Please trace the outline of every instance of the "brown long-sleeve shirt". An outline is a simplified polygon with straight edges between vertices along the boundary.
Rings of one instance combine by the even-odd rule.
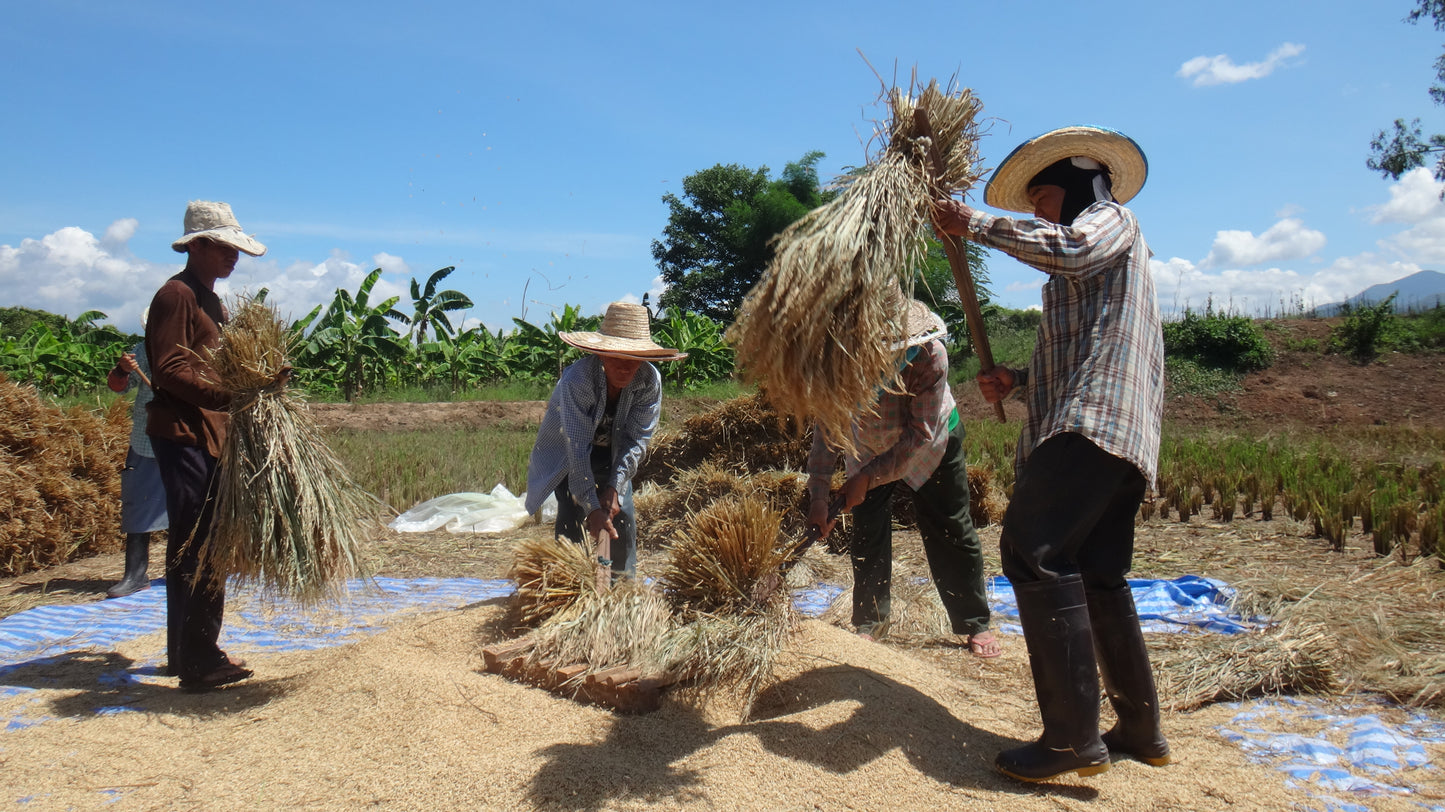
[[[201,284],[190,272],[184,270],[165,282],[152,300],[146,326],[146,350],[151,361],[154,398],[149,405],[146,434],[182,444],[205,448],[210,455],[219,458],[228,423],[227,407],[232,395],[205,378],[213,378],[205,354],[219,345],[220,326],[228,320],[225,309],[217,295]]]

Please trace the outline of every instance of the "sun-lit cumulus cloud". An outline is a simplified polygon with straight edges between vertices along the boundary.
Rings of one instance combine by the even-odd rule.
[[[127,243],[137,230],[137,220],[126,218],[113,222],[100,239],[80,227],[65,227],[43,237],[23,239],[18,246],[0,245],[0,300],[8,305],[34,308],[73,317],[89,310],[100,310],[108,316],[106,322],[126,332],[140,332],[139,314],[149,303],[156,289],[183,264],[179,253],[175,262],[158,263],[138,258],[131,253]]]
[[[1387,259],[1371,252],[1355,256],[1339,258],[1323,269],[1305,272],[1278,267],[1261,270],[1230,269],[1212,272],[1185,259],[1150,260],[1161,311],[1177,314],[1187,309],[1200,310],[1211,304],[1215,309],[1254,315],[1285,314],[1341,301],[1372,285],[1396,280],[1421,270],[1417,263]]]
[[[1222,230],[1217,233],[1209,254],[1199,264],[1202,269],[1226,266],[1245,266],[1288,261],[1308,257],[1322,249],[1327,241],[1323,233],[1305,227],[1301,220],[1291,217],[1281,220],[1260,235],[1248,231]]]
[[[1192,80],[1193,86],[1198,87],[1225,84],[1233,84],[1249,80],[1263,78],[1293,58],[1303,53],[1305,49],[1304,45],[1286,42],[1275,49],[1262,61],[1236,65],[1228,55],[1204,56],[1195,57],[1183,63],[1177,73],[1180,77]]]
[[[1440,197],[1445,184],[1436,180],[1429,169],[1418,167],[1409,171],[1389,187],[1390,201],[1372,209],[1371,223],[1396,223],[1417,224],[1441,217],[1445,212],[1445,204]]]

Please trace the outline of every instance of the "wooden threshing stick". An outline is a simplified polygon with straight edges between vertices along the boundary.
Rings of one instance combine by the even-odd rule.
[[[980,360],[980,372],[986,373],[992,370],[995,366],[985,330],[975,287],[960,238],[942,231],[935,226],[935,232],[943,247],[951,268],[974,348]],[[945,162],[936,140],[925,107],[916,107],[914,113],[917,132],[930,139],[930,159],[935,180],[943,175]],[[1007,422],[1002,402],[993,403],[999,422]]]

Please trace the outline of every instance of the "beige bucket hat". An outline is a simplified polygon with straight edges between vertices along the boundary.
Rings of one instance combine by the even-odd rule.
[[[687,354],[657,344],[651,339],[649,314],[646,308],[639,304],[624,302],[613,302],[608,306],[600,329],[595,332],[559,332],[558,336],[566,343],[579,349],[599,355],[654,361],[667,361],[684,359]]]
[[[1142,150],[1132,138],[1109,128],[1087,125],[1060,128],[1036,137],[1015,148],[994,171],[985,188],[984,200],[989,206],[1010,211],[1033,213],[1034,207],[1027,195],[1027,183],[1043,169],[1065,158],[1084,157],[1093,159],[1108,168],[1114,200],[1125,204],[1140,191],[1147,177],[1147,160]]]
[[[910,299],[905,312],[903,325],[907,338],[894,344],[893,350],[904,350],[946,337],[947,329],[942,319],[929,308],[927,304],[917,299]]]
[[[174,251],[183,253],[188,251],[188,244],[199,238],[205,238],[228,245],[252,256],[262,256],[266,251],[266,247],[252,236],[244,234],[228,203],[207,201],[191,201],[187,207],[184,219],[185,235],[171,244]]]

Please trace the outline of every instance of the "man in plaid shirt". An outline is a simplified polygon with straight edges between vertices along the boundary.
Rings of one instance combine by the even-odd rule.
[[[907,306],[905,365],[900,369],[901,392],[882,391],[873,412],[857,416],[851,430],[856,453],[847,457],[841,507],[852,510],[855,522],[851,554],[854,576],[852,621],[859,634],[872,639],[881,632],[889,616],[891,583],[891,499],[897,483],[912,489],[917,520],[931,573],[955,634],[964,635],[972,654],[986,658],[999,656],[999,642],[988,629],[990,613],[984,586],[981,545],[969,511],[969,491],[963,446],[964,432],[948,382],[948,360],[941,338],[946,334],[941,320],[916,299]],[[809,520],[828,536],[836,520],[829,517],[828,493],[837,453],[830,449],[821,429],[816,429],[807,465],[810,499]]]
[[[1025,781],[1044,781],[1069,772],[1087,776],[1108,769],[1112,755],[1131,757],[1159,767],[1170,762],[1169,747],[1161,732],[1157,692],[1126,575],[1132,564],[1134,517],[1155,477],[1163,399],[1163,347],[1159,313],[1148,265],[1150,253],[1133,214],[1122,206],[1142,188],[1148,165],[1136,143],[1120,133],[1096,127],[1069,127],[1048,133],[1020,146],[994,171],[984,200],[995,207],[1033,213],[1033,219],[998,218],[949,199],[937,203],[936,220],[943,230],[1000,250],[1049,275],[1042,294],[1043,320],[1028,370],[999,367],[978,377],[985,399],[994,402],[1017,390],[1029,407],[1016,458],[1016,482],[1000,540],[1003,571],[1015,588],[1044,729],[1039,741],[998,754],[995,765],[1002,773]],[[1098,728],[1099,675],[1119,721],[1101,737]]]

